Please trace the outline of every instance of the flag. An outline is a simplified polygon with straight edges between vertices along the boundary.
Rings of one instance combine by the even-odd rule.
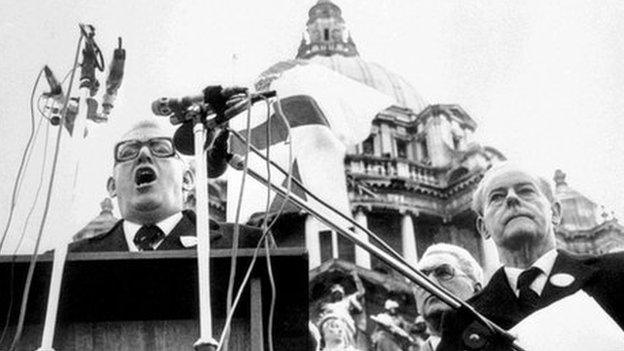
[[[257,103],[251,110],[250,143],[264,152],[269,148],[270,158],[286,170],[292,167],[292,174],[317,196],[349,217],[350,211],[344,169],[344,159],[346,147],[359,143],[369,136],[372,119],[394,101],[389,97],[367,86],[319,65],[309,64],[285,71],[281,77],[272,83],[272,88],[277,91],[278,100],[267,107]],[[258,182],[247,180],[241,207],[241,220],[246,221],[252,214],[266,211],[266,189]],[[230,221],[234,220],[239,194],[241,177],[240,172],[229,171],[228,176],[228,203],[227,216]],[[312,207],[332,221],[344,227],[347,223],[293,185],[292,192],[298,195]],[[265,161],[251,153],[248,160],[249,167],[265,177],[270,175]],[[231,121],[231,128],[247,135],[245,113]],[[273,184],[286,185],[288,179],[272,167],[270,173]],[[232,138],[231,151],[241,155],[245,154],[245,145]],[[270,212],[279,210],[282,200],[273,194],[270,200]],[[289,203],[286,210],[295,210]],[[289,135],[293,145],[287,145]]]

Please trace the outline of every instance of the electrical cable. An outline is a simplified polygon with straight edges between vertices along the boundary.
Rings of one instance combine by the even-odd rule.
[[[263,232],[267,233],[264,242],[265,252],[265,256],[271,289],[271,299],[267,329],[267,334],[269,351],[273,351],[273,338],[272,334],[273,326],[273,320],[276,297],[276,292],[271,263],[269,244],[269,240],[272,236],[268,229],[268,219],[271,201],[271,187],[267,185],[267,195],[265,213],[265,217],[263,223]],[[271,164],[270,159],[271,137],[271,126],[270,103],[266,98],[265,102],[267,106],[266,129],[266,145],[267,143],[266,154],[267,182],[271,183]]]
[[[12,311],[14,299],[13,289],[14,281],[14,274],[16,258],[17,253],[21,246],[25,237],[27,227],[30,222],[30,219],[33,213],[39,198],[41,188],[42,188],[47,158],[50,125],[49,122],[46,126],[46,132],[44,142],[44,148],[42,164],[39,181],[33,202],[30,208],[23,226],[19,240],[13,252],[13,256],[11,262],[9,286],[9,305],[5,320],[5,324],[0,335],[0,346],[7,332],[10,318]],[[41,123],[46,116],[43,116],[40,120],[37,130],[35,134],[35,140],[37,137]]]
[[[273,272],[271,261],[271,256],[269,248],[269,239],[272,234],[268,234],[265,238],[265,243],[264,243],[267,268],[271,290],[271,299],[270,303],[267,330],[268,345],[269,351],[273,351],[273,326],[275,306],[276,304],[277,292]]]
[[[275,215],[267,230],[270,230],[280,216],[289,200],[291,193],[292,182],[293,178],[292,174],[293,170],[293,160],[292,139],[291,126],[289,122],[283,113],[281,106],[281,101],[276,93],[275,107],[277,114],[282,120],[286,126],[288,133],[287,138],[285,142],[288,146],[289,150],[288,157],[288,162],[289,168],[287,174],[287,182],[286,186],[287,190],[287,194],[282,203],[279,209]],[[271,165],[276,165],[274,162],[270,161]]]
[[[232,309],[227,316],[221,336],[218,343],[217,351],[221,351],[224,344],[224,340],[226,335],[225,331],[229,329],[233,317],[233,313],[235,310],[239,302],[243,292],[243,289],[246,285],[250,277],[253,268],[257,259],[261,245],[266,237],[267,233],[263,231],[263,234],[259,240],[254,250],[251,261],[245,274],[232,305]]]
[[[291,180],[309,196],[325,207],[338,215],[361,230],[377,242],[392,255],[403,263],[407,263],[402,256],[375,234],[351,218],[327,203],[305,187],[300,181],[295,178]],[[233,135],[242,142],[246,142],[244,137],[240,135],[240,133],[230,129]],[[260,157],[264,159],[264,155],[256,148],[252,145],[250,150]],[[284,174],[288,174],[283,168],[271,161],[273,166]]]
[[[285,142],[288,146],[289,150],[288,155],[288,161],[289,169],[287,173],[287,185],[286,183],[287,192],[279,209],[275,215],[272,221],[265,230],[269,234],[271,228],[277,221],[283,211],[291,196],[293,163],[292,142],[292,136],[290,123],[285,116],[281,107],[281,101],[278,96],[276,96],[275,105],[276,111],[276,115],[279,116],[287,127],[288,134]],[[269,338],[269,347],[270,351],[273,351],[273,327],[274,313],[276,301],[276,291],[271,262],[270,253],[267,247],[267,243],[265,243],[265,248],[267,248],[266,255],[268,274],[272,292],[269,313],[267,333]],[[267,160],[268,168],[273,163],[268,156],[268,150],[267,152]],[[271,140],[269,131],[268,135],[268,139]],[[264,100],[269,104],[268,99]],[[266,187],[270,190],[270,185]]]
[[[46,132],[44,140],[44,148],[42,165],[40,174],[39,183],[36,190],[35,194],[35,198],[31,207],[27,215],[25,222],[23,226],[21,235],[17,245],[14,251],[13,255],[16,255],[18,250],[20,249],[24,238],[25,238],[26,229],[29,222],[30,218],[33,213],[36,206],[43,183],[46,162],[47,160],[48,148],[49,134],[50,124],[47,124],[46,128]]]
[[[423,280],[437,286],[418,270],[412,266],[397,252],[375,234],[352,219],[330,205],[323,200],[319,198],[309,190],[298,180],[294,179],[295,182],[304,192],[327,208],[352,224],[375,240],[396,259],[410,269]],[[497,325],[476,312],[470,305],[454,296],[447,293],[447,297],[454,301],[460,306],[471,312],[472,315],[484,326],[490,330],[490,332],[498,334],[504,337],[511,337],[508,333]],[[264,159],[263,154],[256,148],[249,143],[247,139],[243,138],[238,132],[230,129],[233,135],[241,141],[251,146],[250,148],[255,154]],[[283,174],[287,174],[284,169],[272,161],[267,160]],[[511,341],[511,347],[516,350],[520,351],[524,350],[519,346]],[[290,197],[290,189],[288,189],[287,195],[283,197]],[[242,289],[240,289],[237,298],[241,295]],[[254,260],[257,253],[254,251]]]
[[[7,222],[3,231],[2,237],[0,240],[0,252],[2,252],[3,247],[8,231],[10,227],[15,210],[17,199],[18,186],[25,171],[26,158],[33,141],[35,132],[34,109],[34,96],[41,77],[44,71],[42,67],[38,74],[32,89],[30,101],[31,113],[31,128],[28,140],[25,148],[23,152],[18,171],[14,184],[8,218]]]
[[[5,321],[5,324],[2,329],[2,333],[0,335],[0,346],[8,329],[9,320],[11,315],[14,297],[13,292],[14,274],[15,256],[23,240],[25,232],[25,228],[29,221],[30,215],[32,212],[32,207],[22,229],[22,233],[15,249],[14,250],[11,265],[11,274],[9,286],[9,305]],[[33,139],[33,143],[27,146],[24,167],[23,166],[24,172],[28,169],[35,143],[38,137],[39,131],[44,118],[43,117],[39,119],[39,123],[34,133]],[[23,182],[23,173],[22,175],[17,183],[17,189],[16,193],[18,198],[20,193]],[[32,106],[34,98],[34,93],[31,97],[31,117],[34,121],[34,109]],[[45,165],[45,156],[44,154],[43,164]],[[35,195],[35,202],[36,200],[38,195]],[[40,182],[42,182],[41,178]],[[47,143],[47,136],[46,141]]]
[[[424,280],[434,285],[438,285],[433,283],[417,269],[406,262],[405,259],[369,230],[345,215],[312,193],[303,184],[294,178],[295,183],[305,192],[324,206],[337,214],[357,227],[362,230],[372,238],[376,240],[393,255],[395,259],[403,264],[412,270],[412,272],[419,276]],[[447,295],[459,305],[470,311],[473,316],[484,326],[488,328],[492,332],[502,335],[506,335],[504,330],[497,325],[488,320],[483,316],[479,314],[469,305],[465,302],[457,298],[453,295]],[[247,142],[238,132],[231,130],[232,134],[242,142]],[[251,150],[260,157],[264,157],[262,153],[252,146]],[[286,172],[279,166],[271,161],[273,165],[283,173]],[[522,348],[515,344],[510,345],[516,350],[522,350]]]
[[[232,298],[236,273],[237,260],[240,231],[240,216],[242,205],[242,200],[244,193],[244,188],[248,172],[248,166],[249,144],[247,144],[246,155],[244,162],[240,186],[237,206],[235,216],[232,243],[232,252],[230,266],[230,277],[229,275],[226,303],[226,315],[233,313],[232,304]],[[247,137],[250,138],[251,134],[251,96],[247,91],[247,98],[248,102],[247,107],[247,119],[246,123]],[[225,342],[226,350],[229,340],[229,330],[225,326],[222,332],[226,334]]]
[[[270,229],[275,222],[274,220],[268,227],[263,230],[263,233],[256,246],[244,277],[240,285],[231,309],[227,314],[225,323],[218,345],[217,351],[228,345],[225,340],[227,336],[226,333],[229,329],[234,312],[239,301],[245,286],[246,286],[253,268],[257,259],[259,252],[259,250]],[[252,147],[249,143],[245,142],[247,149],[245,161],[248,159],[250,147]],[[292,160],[292,143],[289,142],[289,160]],[[248,120],[247,131],[248,141],[249,139],[251,130],[250,125],[250,120]],[[248,168],[244,167],[244,175],[246,176],[248,172]],[[241,206],[240,196],[237,209]],[[290,181],[287,188],[290,194]],[[283,203],[279,212],[283,209],[285,203]],[[248,116],[250,119],[250,110],[248,110]],[[289,139],[290,141],[290,127],[289,129]],[[278,109],[282,106],[278,104]],[[292,162],[290,162],[291,166],[292,171]],[[248,108],[252,107],[248,104]],[[286,123],[289,127],[289,123]],[[269,279],[272,279],[271,275]]]
[[[49,120],[45,114],[44,110],[48,108],[49,99],[47,97],[45,100],[45,104],[43,110],[42,110],[41,106],[41,102],[45,96],[43,95],[44,94],[40,95],[37,101],[37,109],[41,117],[45,118]]]
[[[17,196],[19,199],[22,188],[23,183],[24,185],[24,180],[25,174],[28,169],[30,162],[33,150],[36,144],[36,143],[42,123],[45,117],[41,117],[38,124],[33,138],[33,142],[27,150],[27,154],[24,167],[24,173],[20,179],[17,186]]]
[[[55,146],[51,172],[43,214],[40,224],[34,250],[30,260],[29,267],[23,292],[19,318],[15,335],[9,351],[13,351],[17,345],[22,333],[25,317],[29,293],[37,258],[37,254],[41,240],[43,231],[49,208],[55,175],[59,152],[61,139],[63,128],[59,125]],[[80,48],[84,38],[82,33],[78,40],[74,61],[72,67],[74,67],[72,72],[66,97],[64,101],[64,105],[61,111],[64,119],[69,101],[80,52]]]

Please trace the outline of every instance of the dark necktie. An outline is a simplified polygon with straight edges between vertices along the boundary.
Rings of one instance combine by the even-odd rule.
[[[519,299],[520,303],[526,306],[531,307],[536,307],[539,299],[539,295],[529,287],[541,272],[539,268],[535,267],[531,267],[520,274],[517,283],[517,287],[519,291]]]
[[[136,233],[133,241],[137,247],[141,251],[149,251],[154,250],[153,245],[160,241],[164,237],[164,233],[162,231],[158,226],[152,225],[144,225]]]

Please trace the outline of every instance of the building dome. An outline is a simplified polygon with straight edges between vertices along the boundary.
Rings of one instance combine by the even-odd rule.
[[[598,205],[585,196],[569,186],[566,181],[566,174],[562,171],[558,169],[555,173],[554,180],[556,185],[555,190],[555,194],[557,198],[561,203],[562,209],[561,227],[569,231],[578,231],[591,229],[598,226]]]
[[[261,91],[270,89],[272,81],[280,77],[283,72],[299,65],[314,63],[322,65],[336,72],[369,86],[394,99],[397,106],[410,109],[416,114],[424,110],[427,104],[417,91],[402,77],[378,64],[369,62],[360,58],[355,44],[345,24],[340,8],[329,0],[320,0],[308,11],[309,18],[306,24],[306,31],[302,39],[295,59],[276,63],[261,74],[256,82],[256,90]]]
[[[299,65],[305,65],[311,63],[320,64],[350,78],[367,85],[391,97],[395,100],[397,106],[410,109],[417,114],[424,110],[427,105],[426,101],[419,94],[404,78],[376,63],[367,62],[358,56],[354,56],[348,57],[340,55],[324,56],[317,55],[307,59],[295,59],[276,63],[261,74],[256,83],[256,88],[258,91],[269,89],[272,81],[278,78],[284,72]]]

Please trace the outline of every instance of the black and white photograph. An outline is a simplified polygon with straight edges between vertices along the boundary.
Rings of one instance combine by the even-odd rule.
[[[612,0],[530,1],[338,0],[41,1],[6,2],[0,12],[0,131],[5,146],[0,168],[0,351],[126,350],[271,351],[624,350],[624,107],[624,2]]]

